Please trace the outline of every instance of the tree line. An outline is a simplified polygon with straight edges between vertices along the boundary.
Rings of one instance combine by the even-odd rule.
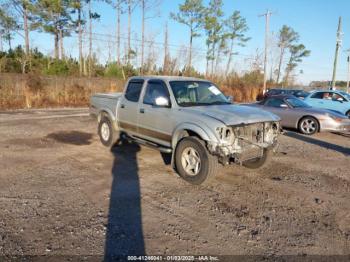
[[[91,76],[96,75],[120,76],[151,73],[168,74],[180,73],[187,75],[204,75],[208,77],[220,76],[226,78],[236,74],[233,64],[238,53],[238,47],[244,47],[251,39],[247,21],[237,9],[225,15],[223,0],[211,0],[205,5],[202,0],[185,0],[179,5],[177,10],[169,14],[170,21],[176,22],[185,26],[188,30],[188,43],[186,49],[186,60],[184,66],[176,72],[174,65],[178,58],[169,51],[168,28],[166,24],[164,31],[163,58],[157,67],[146,59],[146,44],[147,20],[159,17],[160,0],[3,0],[0,6],[0,72],[8,72],[19,71],[23,73],[34,71],[50,74],[75,74]],[[278,66],[271,69],[271,82],[278,84],[282,83],[286,84],[302,59],[310,55],[310,51],[301,43],[299,34],[286,24],[279,30],[277,39],[278,55]],[[115,53],[114,59],[103,66],[93,50],[94,32],[94,26],[103,14],[98,13],[93,9],[96,3],[110,5],[115,11],[115,40],[113,46]],[[43,53],[31,46],[30,36],[33,31],[52,35],[53,39],[52,56]],[[194,39],[200,37],[205,38],[206,57],[205,73],[200,73],[193,67]],[[141,23],[140,27],[141,43],[141,50],[135,50],[132,45],[132,15],[137,7],[141,13]],[[78,38],[78,59],[70,57],[64,46],[64,39],[74,36]],[[127,30],[126,47],[121,45],[121,16],[127,16]],[[11,46],[15,35],[23,37],[23,45],[16,47]],[[87,52],[83,50],[83,39],[88,39],[88,45]],[[138,64],[134,63],[136,56],[139,60]],[[251,70],[259,70],[259,65]],[[225,69],[220,71],[220,65]],[[260,64],[260,60],[255,63]]]

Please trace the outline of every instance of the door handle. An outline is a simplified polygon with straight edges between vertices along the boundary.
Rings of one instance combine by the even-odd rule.
[[[121,108],[125,108],[125,105],[123,104],[121,104]]]
[[[140,109],[140,111],[139,112],[143,114],[144,112],[145,114],[145,110],[144,109]]]

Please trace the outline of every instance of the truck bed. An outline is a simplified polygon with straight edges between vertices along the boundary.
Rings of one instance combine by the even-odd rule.
[[[96,94],[91,97],[90,106],[90,114],[96,116],[102,111],[110,112],[112,116],[116,116],[116,107],[119,99],[122,95],[122,93],[108,93],[110,94],[104,93],[100,93]]]

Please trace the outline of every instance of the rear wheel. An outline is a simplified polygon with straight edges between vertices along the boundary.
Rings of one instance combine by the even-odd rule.
[[[203,141],[195,137],[186,137],[180,141],[176,149],[175,156],[176,169],[180,176],[186,181],[192,184],[199,185],[213,177],[218,167],[218,162],[217,158],[209,153],[205,146]]]
[[[319,124],[317,120],[313,117],[310,117],[308,116],[303,118],[299,121],[298,128],[300,132],[306,135],[312,135],[319,131]]]
[[[243,166],[250,169],[257,169],[267,164],[268,160],[270,159],[271,149],[264,149],[263,154],[260,158],[258,158],[250,160],[243,162]]]
[[[116,140],[116,136],[111,122],[108,117],[102,117],[101,121],[99,123],[98,128],[98,132],[100,139],[101,143],[105,146],[110,147],[112,147]]]

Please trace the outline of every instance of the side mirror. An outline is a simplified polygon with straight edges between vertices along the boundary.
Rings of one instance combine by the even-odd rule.
[[[340,97],[335,100],[342,103],[344,100],[344,99]]]
[[[283,108],[288,108],[288,105],[286,104],[281,104],[280,107]]]
[[[154,105],[158,107],[170,107],[170,102],[168,98],[161,96],[159,97],[157,97],[154,101]]]
[[[226,96],[227,100],[232,103],[234,99],[234,97],[232,96]]]

